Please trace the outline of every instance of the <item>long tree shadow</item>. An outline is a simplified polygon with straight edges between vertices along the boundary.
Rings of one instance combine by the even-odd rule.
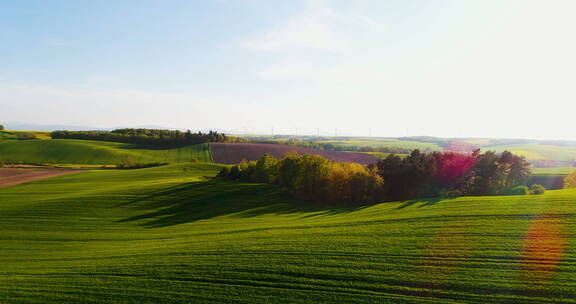
[[[170,226],[227,215],[238,217],[252,217],[268,213],[283,214],[313,212],[319,212],[312,215],[329,215],[353,211],[365,207],[360,205],[342,207],[295,200],[285,193],[280,187],[266,184],[242,183],[219,180],[208,180],[177,185],[142,197],[121,205],[142,213],[119,221],[121,222],[136,221],[143,221],[141,225],[152,228]]]
[[[423,199],[417,199],[405,201],[402,205],[396,208],[397,209],[403,209],[407,207],[418,205],[418,208],[427,207],[434,205],[444,200],[446,200],[446,198],[425,198]]]

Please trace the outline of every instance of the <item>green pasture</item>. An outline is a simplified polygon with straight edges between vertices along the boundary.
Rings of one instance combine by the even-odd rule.
[[[497,152],[501,152],[505,150],[511,151],[513,153],[523,155],[530,159],[544,159],[562,161],[572,161],[576,160],[576,147],[572,146],[540,145],[542,144],[524,144],[522,145],[514,145],[492,146],[483,147],[482,150],[492,150]]]
[[[550,168],[533,168],[532,173],[534,175],[567,175],[576,170],[576,167],[552,167]]]
[[[576,190],[549,191],[543,196],[467,197],[446,200],[428,199],[363,206],[334,207],[292,200],[272,185],[230,182],[209,179],[222,167],[208,162],[133,170],[92,170],[0,189],[0,303],[576,303],[576,203]]]
[[[168,149],[164,149],[133,144],[83,140],[63,139],[56,139],[52,140],[10,140],[0,141],[0,161],[9,162],[64,164],[86,164],[103,165],[118,164],[124,160],[128,160],[138,163],[148,163],[157,162],[166,163],[189,162],[193,160],[204,162],[211,162],[211,155],[207,144]]]

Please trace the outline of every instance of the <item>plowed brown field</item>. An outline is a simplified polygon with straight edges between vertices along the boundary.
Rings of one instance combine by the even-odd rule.
[[[33,169],[11,168],[0,168],[0,188],[19,184],[34,181],[76,172],[80,172],[78,170],[62,169]]]
[[[377,162],[379,159],[371,155],[361,153],[320,150],[279,144],[259,144],[237,143],[212,143],[210,147],[214,163],[231,164],[239,163],[242,159],[251,160],[257,160],[264,154],[268,154],[277,158],[280,158],[288,152],[295,152],[299,154],[309,154],[320,155],[332,160],[344,162],[352,162],[366,165]]]

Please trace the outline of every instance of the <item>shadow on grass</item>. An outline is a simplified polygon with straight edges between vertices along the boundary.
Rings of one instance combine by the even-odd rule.
[[[425,199],[418,199],[405,201],[402,205],[396,208],[397,209],[403,209],[407,207],[413,206],[417,206],[419,208],[432,206],[444,200],[446,200],[446,198],[427,198]]]
[[[242,183],[219,180],[204,181],[188,183],[171,187],[148,195],[122,205],[142,213],[120,221],[122,222],[143,221],[141,225],[152,228],[170,226],[227,215],[238,217],[252,217],[264,214],[286,214],[312,212],[318,212],[306,217],[339,214],[355,211],[367,207],[357,205],[344,207],[340,206],[322,205],[316,203],[299,201],[292,198],[277,186],[264,184]]]

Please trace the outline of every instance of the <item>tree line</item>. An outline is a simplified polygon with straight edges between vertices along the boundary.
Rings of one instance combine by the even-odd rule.
[[[288,154],[279,160],[265,154],[259,161],[244,161],[237,165],[222,169],[218,176],[226,179],[250,182],[260,182],[280,185],[297,198],[312,201],[350,204],[355,203],[369,203],[413,199],[424,197],[448,197],[468,195],[491,195],[538,194],[544,191],[536,186],[536,191],[532,192],[522,185],[531,172],[531,167],[524,157],[515,155],[507,151],[500,154],[490,151],[482,153],[478,150],[472,153],[440,152],[423,153],[416,149],[407,157],[402,158],[396,155],[390,155],[373,165],[365,166],[353,163],[335,162],[318,155],[307,155]]]
[[[240,141],[236,138],[227,136],[226,134],[215,131],[210,131],[207,133],[198,132],[194,133],[189,130],[185,132],[175,130],[171,130],[135,128],[126,128],[124,129],[118,129],[110,131],[53,131],[51,135],[53,139],[76,139],[106,141],[149,145],[173,147],[174,146],[181,146],[205,143],[210,142],[229,142]]]

